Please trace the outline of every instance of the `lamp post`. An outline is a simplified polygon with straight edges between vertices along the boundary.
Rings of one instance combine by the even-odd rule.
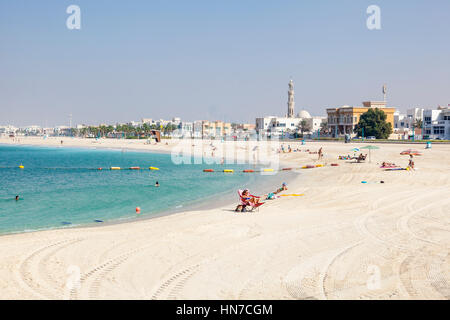
[[[422,140],[424,140],[424,120],[422,115]]]

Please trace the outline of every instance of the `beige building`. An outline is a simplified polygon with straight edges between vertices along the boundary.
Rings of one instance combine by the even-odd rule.
[[[232,133],[231,123],[227,123],[222,121],[208,121],[204,120],[203,122],[202,120],[202,137],[213,136],[215,137],[229,135]]]
[[[345,106],[337,108],[327,108],[328,123],[328,127],[333,137],[337,137],[341,135],[347,134],[354,135],[354,130],[359,121],[361,115],[366,112],[371,108],[376,108],[380,109],[386,113],[387,117],[386,122],[390,122],[393,129],[394,127],[394,116],[395,108],[390,108],[386,107],[386,102],[378,101],[368,101],[363,103],[363,107],[355,107]]]
[[[256,125],[254,124],[238,124],[236,128],[236,129],[245,131],[249,131],[254,130],[256,129]]]

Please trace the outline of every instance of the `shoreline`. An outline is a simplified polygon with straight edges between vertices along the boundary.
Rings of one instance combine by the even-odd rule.
[[[391,161],[405,166],[408,159],[399,153],[408,147],[396,145],[383,146],[372,152],[372,162],[352,163],[337,160],[338,155],[348,153],[350,148],[364,145],[323,142],[325,167],[303,171],[293,179],[286,194],[301,193],[305,196],[281,197],[262,206],[257,213],[234,213],[224,206],[202,210],[195,209],[152,219],[109,225],[62,229],[0,236],[0,294],[3,299],[282,299],[445,299],[448,288],[437,286],[432,279],[450,282],[450,233],[448,212],[450,184],[450,146],[434,145],[430,150],[420,149],[424,156],[415,158],[417,171],[385,172],[379,168],[380,161]],[[280,161],[293,165],[316,163],[317,155],[306,152],[280,154]],[[78,268],[81,276],[80,286],[73,294],[66,289],[69,268]],[[374,289],[368,286],[368,267],[379,271],[379,286]],[[297,145],[301,149],[317,150],[320,144]],[[339,167],[330,167],[330,163],[338,163]]]
[[[1,233],[0,237],[11,235],[33,233],[38,233],[48,231],[103,227],[120,224],[135,223],[141,221],[145,221],[159,218],[170,215],[175,215],[186,212],[195,211],[204,211],[212,209],[222,209],[235,206],[238,201],[234,195],[235,191],[224,191],[211,195],[206,198],[194,200],[180,208],[172,208],[153,214],[124,218],[119,218],[99,223],[93,222],[64,227],[64,226],[45,228],[34,230],[26,230]],[[35,143],[30,144],[24,143],[5,143],[0,138],[0,146],[34,147],[43,148],[70,148],[84,150],[107,150],[119,152],[125,150],[140,153],[149,153],[170,154],[171,150],[148,150],[126,146],[87,146],[80,143],[73,145],[51,145],[45,144],[45,140],[39,141],[34,137]],[[244,185],[250,189],[265,190],[269,190],[268,186],[261,188],[254,188],[256,183],[260,182],[257,177],[255,182],[249,176]],[[212,207],[210,203],[217,196],[226,198],[221,200]],[[295,172],[295,176],[289,177],[284,179],[290,183],[300,174]],[[121,142],[126,139],[111,139],[116,143]],[[271,180],[275,180],[276,176],[279,172],[276,173]],[[79,139],[83,141],[86,139]],[[91,141],[89,138],[87,141]],[[268,193],[270,191],[264,191]]]

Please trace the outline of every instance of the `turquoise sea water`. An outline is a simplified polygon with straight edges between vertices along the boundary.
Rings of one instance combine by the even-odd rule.
[[[229,174],[218,172],[208,174],[201,171],[206,168],[223,169],[221,165],[174,165],[169,154],[112,150],[11,146],[0,146],[0,234],[92,224],[97,220],[109,222],[147,217],[171,210],[179,210],[194,202],[213,201],[209,198],[231,193],[262,178],[260,175],[239,173]],[[117,171],[105,170],[112,166],[126,168],[137,166],[148,170],[121,170]],[[240,171],[250,165],[226,165],[225,167]],[[158,167],[161,171],[149,171],[148,166]],[[142,208],[139,217],[135,211],[136,206]],[[153,187],[157,180],[160,184],[159,188]],[[19,201],[13,200],[17,194],[21,197]],[[19,164],[24,164],[24,169],[18,169]],[[99,166],[105,169],[96,170]]]

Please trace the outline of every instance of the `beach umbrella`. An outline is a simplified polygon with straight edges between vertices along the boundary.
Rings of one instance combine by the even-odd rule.
[[[414,155],[418,156],[422,154],[419,151],[411,149],[407,149],[407,150],[401,152],[400,154],[403,155]]]
[[[356,152],[360,151],[360,149],[355,147],[356,148],[351,149],[352,152]]]
[[[369,162],[371,162],[371,150],[375,150],[380,148],[376,146],[368,145],[370,146],[367,146],[360,148],[361,150],[364,149],[368,149],[369,151]]]

